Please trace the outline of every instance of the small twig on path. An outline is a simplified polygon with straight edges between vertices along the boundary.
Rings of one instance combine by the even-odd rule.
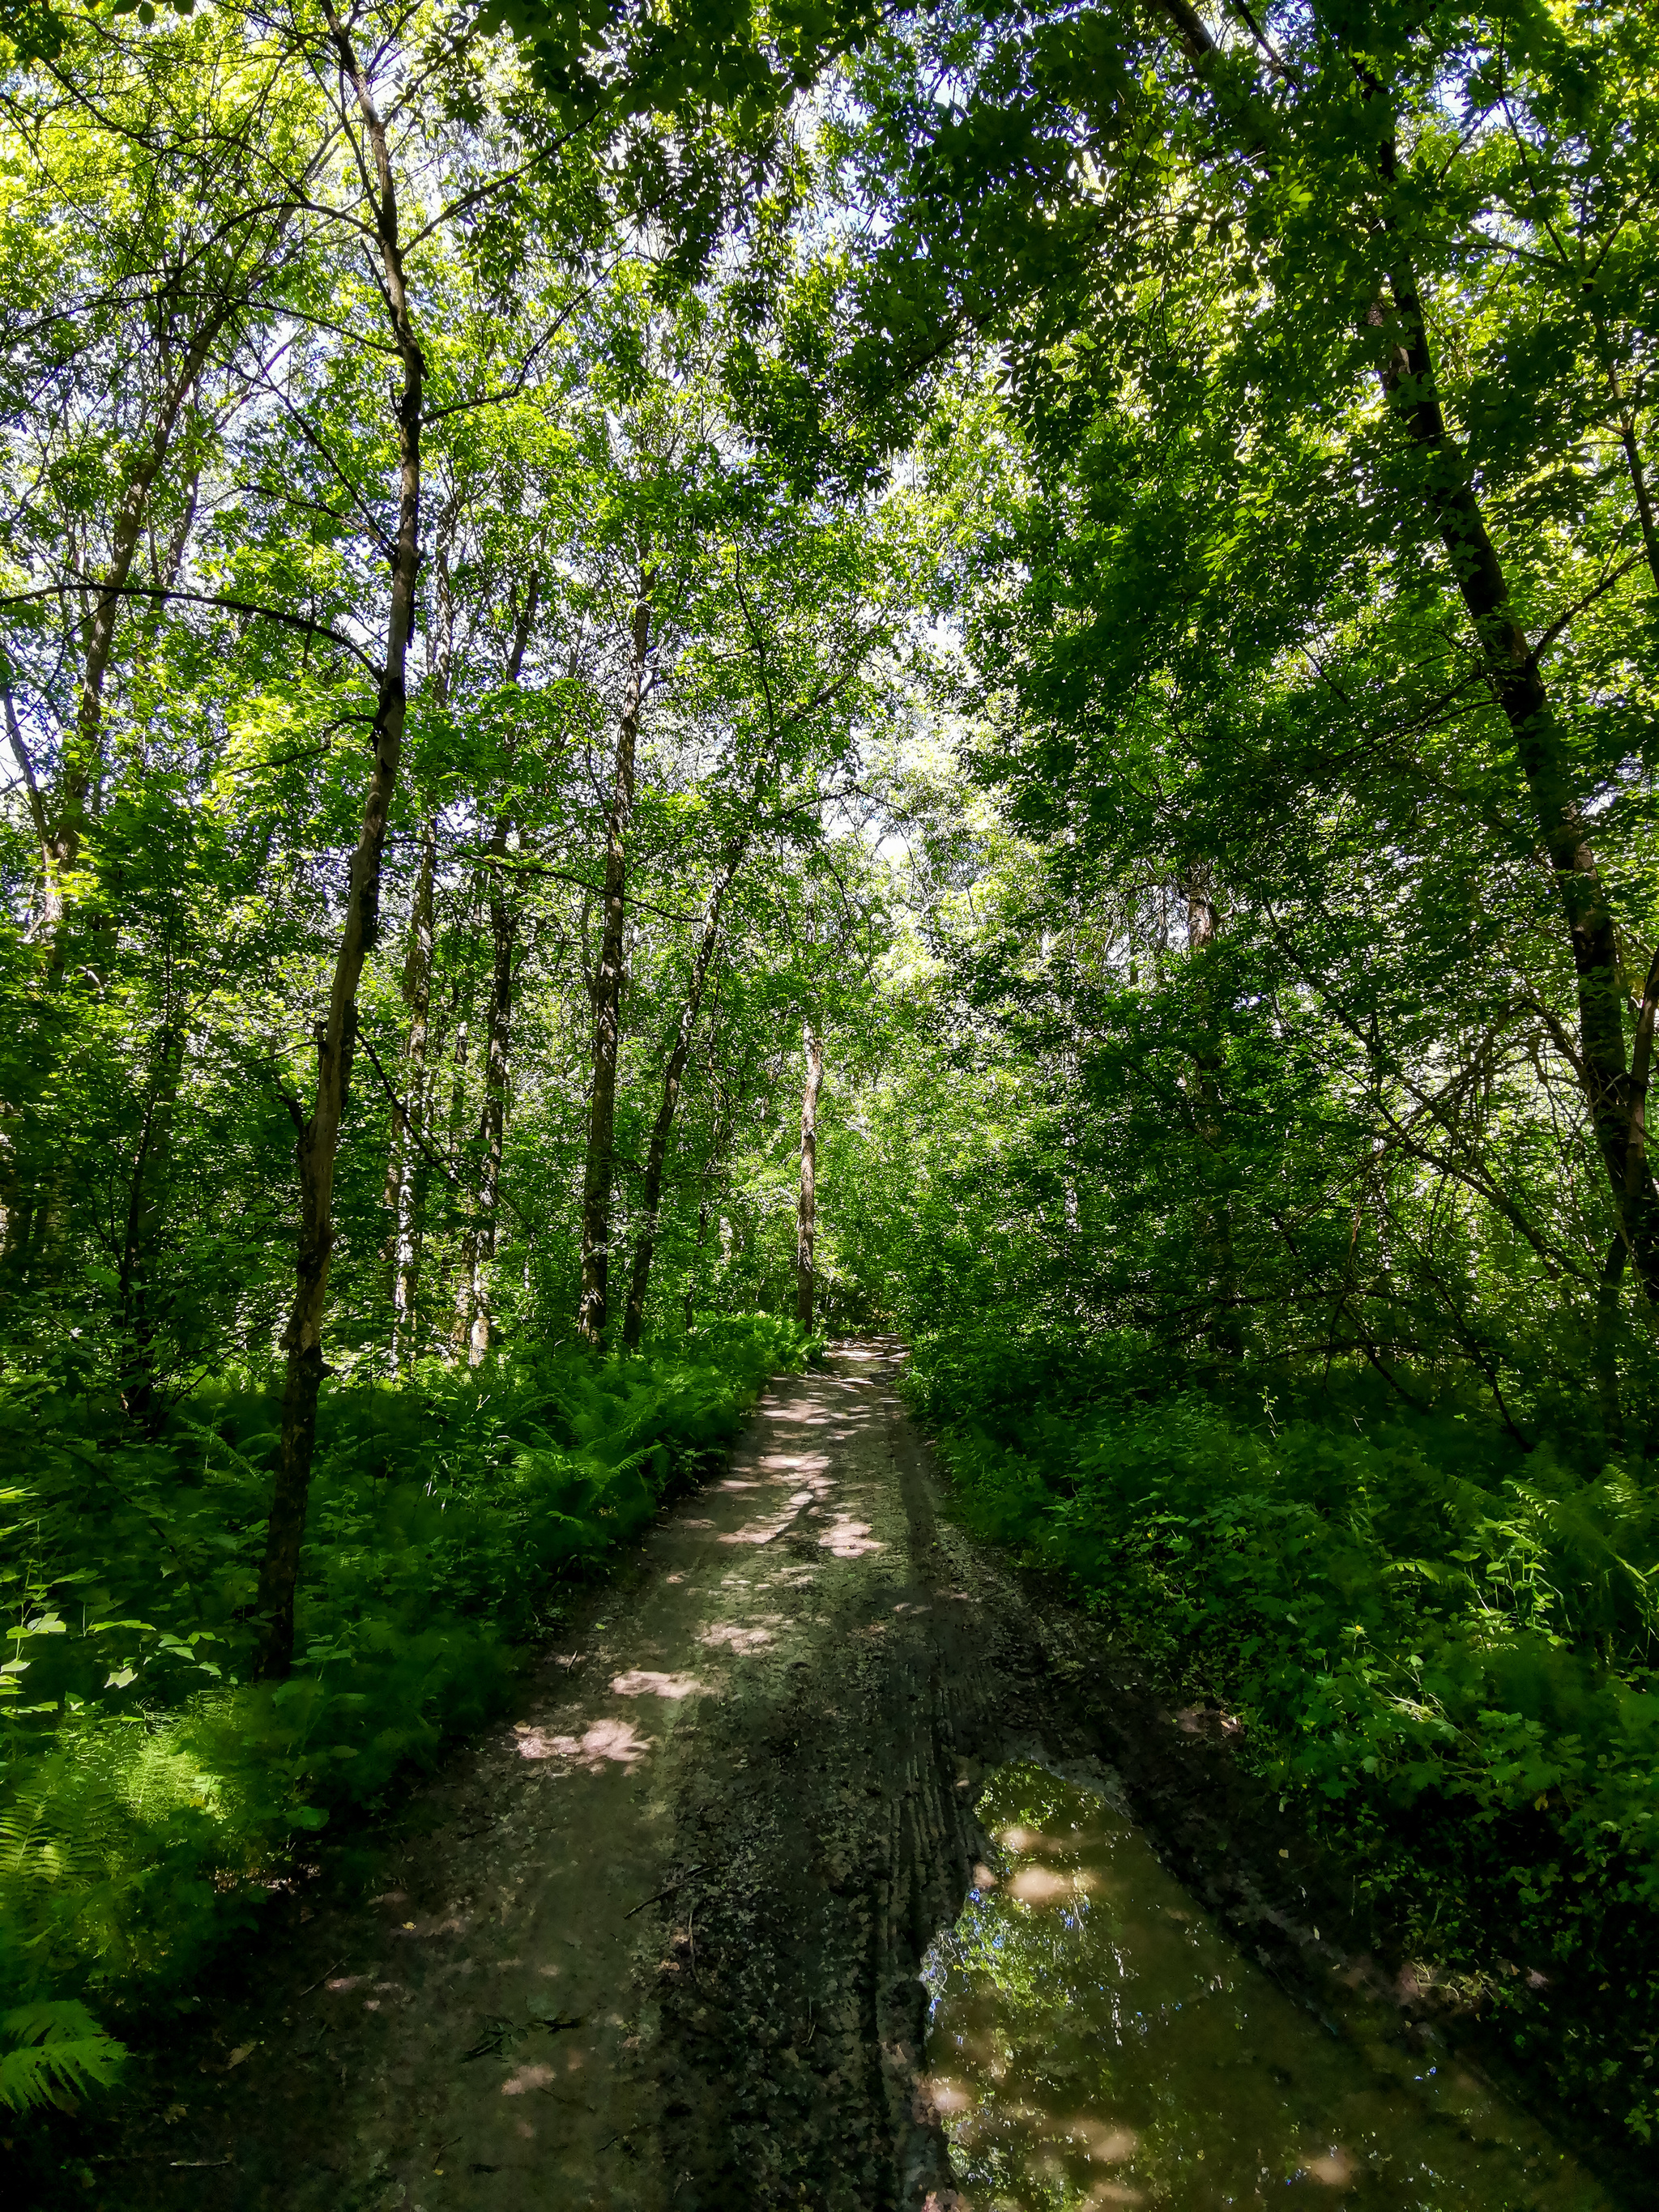
[[[705,1869],[706,1863],[698,1863],[663,1888],[632,1908],[624,1915],[624,1918],[632,1917],[648,1906],[670,1896],[684,1887],[697,1874]]]
[[[331,1965],[311,1984],[299,1992],[293,2002],[299,2002],[325,1983],[343,1961],[337,1960]]]

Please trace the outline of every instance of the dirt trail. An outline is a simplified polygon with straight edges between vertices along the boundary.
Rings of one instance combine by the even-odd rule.
[[[1164,1710],[1063,1600],[1036,1592],[936,1515],[933,1474],[893,1390],[900,1347],[880,1340],[838,1347],[826,1372],[774,1383],[725,1474],[671,1512],[541,1665],[516,1719],[463,1752],[389,1823],[389,1875],[372,1899],[289,1908],[250,1950],[243,1987],[159,2066],[147,2114],[107,2146],[81,2203],[130,2212],[382,2212],[382,2208],[629,2212],[947,2212],[958,2203],[921,2069],[927,1999],[917,1970],[989,1850],[971,1811],[985,1778],[1008,1759],[1032,1759],[1126,1800],[1158,1853],[1244,1948],[1346,2042],[1419,2048],[1441,2034],[1431,1996],[1385,1974],[1345,1921],[1338,1881],[1239,1768],[1218,1715]]]
[[[387,1887],[364,1906],[325,1909],[252,1958],[246,1999],[222,2011],[161,2112],[100,2168],[112,2203],[222,2207],[622,2207],[919,2203],[945,2179],[939,2136],[912,2111],[925,1998],[915,1970],[931,1936],[960,1905],[975,1839],[969,1808],[981,1768],[962,1727],[984,1677],[935,1527],[918,1447],[890,1389],[895,1346],[843,1346],[823,1373],[775,1383],[725,1474],[653,1530],[635,1566],[596,1597],[576,1644],[550,1654],[517,1720],[468,1751],[404,1814],[407,1842]]]

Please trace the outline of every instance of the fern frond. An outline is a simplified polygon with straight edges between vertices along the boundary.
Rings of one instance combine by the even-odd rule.
[[[102,2030],[92,2014],[77,2000],[41,2001],[0,2014],[0,2034],[15,2046],[0,2051],[0,2104],[19,2112],[49,2105],[69,2110],[91,2089],[110,2087],[129,2054],[124,2045]]]

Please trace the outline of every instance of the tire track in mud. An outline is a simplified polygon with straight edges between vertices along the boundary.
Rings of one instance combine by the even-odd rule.
[[[804,2203],[861,2212],[951,2202],[942,2136],[918,2087],[927,1997],[916,1972],[933,1934],[958,1911],[980,1842],[970,1808],[1035,1656],[1004,1666],[967,1544],[937,1524],[921,1448],[892,1390],[898,1346],[881,1340],[838,1347],[823,1372],[775,1382],[723,1474],[684,1501],[653,1530],[637,1559],[585,1606],[586,1625],[542,1662],[517,1719],[471,1746],[402,1808],[386,1881],[370,1900],[292,1906],[287,1929],[250,1948],[244,1984],[157,2066],[147,2110],[97,2155],[89,2203],[231,2212],[540,2206],[645,2212]]]

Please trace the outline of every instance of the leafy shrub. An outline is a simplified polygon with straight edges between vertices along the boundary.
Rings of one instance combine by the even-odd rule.
[[[1651,1694],[1659,1627],[1659,1494],[1644,1471],[1610,1462],[1588,1481],[1541,1446],[1524,1455],[1476,1413],[1449,1402],[1431,1413],[1354,1414],[1344,1382],[1288,1419],[1259,1376],[1255,1422],[1211,1399],[1106,1388],[1109,1347],[1082,1382],[1002,1347],[981,1365],[959,1333],[947,1347],[919,1344],[913,1391],[937,1421],[964,1519],[979,1532],[1066,1572],[1120,1636],[1157,1662],[1171,1687],[1223,1701],[1245,1723],[1246,1756],[1353,1865],[1356,1886],[1427,1953],[1481,1981],[1522,2049],[1542,2039],[1566,2082],[1645,2142],[1659,2123],[1659,1980],[1645,1964],[1659,1955],[1659,1698]]]
[[[65,2106],[90,2088],[108,2087],[127,2054],[121,2045],[101,2031],[84,2006],[74,2001],[27,2004],[0,2014],[0,2033],[9,2039],[11,2048],[0,2051],[0,2104],[21,2112],[48,2105]]]
[[[0,1985],[9,1993],[0,2097],[18,2106],[64,2101],[109,2079],[122,2051],[85,2010],[183,1999],[210,1949],[252,1921],[298,1835],[321,1827],[337,1807],[374,1803],[398,1772],[498,1711],[513,1686],[521,1645],[548,1629],[573,1578],[592,1571],[653,1514],[671,1486],[699,1478],[729,1443],[769,1373],[805,1356],[799,1331],[765,1316],[722,1319],[653,1356],[598,1364],[579,1354],[530,1348],[460,1374],[434,1364],[410,1385],[337,1384],[324,1394],[298,1609],[295,1669],[282,1684],[252,1680],[253,1601],[277,1437],[278,1394],[232,1380],[204,1386],[178,1409],[158,1442],[137,1439],[118,1407],[31,1376],[0,1385],[0,1496],[6,1520],[0,1589],[11,1624],[0,1686]]]

